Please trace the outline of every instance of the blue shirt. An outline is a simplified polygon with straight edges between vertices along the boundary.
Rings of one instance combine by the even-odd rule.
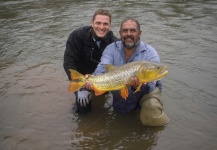
[[[104,73],[106,72],[104,63],[105,64],[111,64],[115,66],[120,66],[126,63],[127,63],[140,60],[156,62],[160,63],[160,59],[158,54],[155,49],[151,46],[141,41],[140,42],[135,51],[128,60],[127,62],[123,46],[122,41],[117,41],[113,43],[107,46],[104,51],[101,58],[101,62],[98,65],[93,74],[95,75]],[[155,82],[151,82],[149,83],[148,83],[150,87],[150,91],[149,92],[153,91],[153,90],[155,86]]]

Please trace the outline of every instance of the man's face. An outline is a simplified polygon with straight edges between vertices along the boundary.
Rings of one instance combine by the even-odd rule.
[[[103,15],[96,15],[94,21],[92,22],[92,26],[94,31],[98,37],[103,38],[107,33],[110,29],[111,25],[109,16]]]
[[[135,21],[129,20],[127,20],[127,21],[123,23],[121,28],[119,32],[120,34],[121,39],[125,48],[127,49],[131,49],[136,47],[137,42],[140,40],[140,36],[142,31],[139,30],[137,25]]]

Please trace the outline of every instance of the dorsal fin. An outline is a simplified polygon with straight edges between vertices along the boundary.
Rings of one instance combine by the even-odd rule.
[[[105,64],[106,72],[108,72],[113,69],[117,67],[116,66],[109,64]]]

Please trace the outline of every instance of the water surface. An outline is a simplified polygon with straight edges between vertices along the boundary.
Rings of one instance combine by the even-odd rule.
[[[194,150],[217,149],[217,128],[217,104],[216,100],[217,78],[217,49],[217,2],[213,0],[178,0],[146,1],[124,0],[115,1],[111,0],[99,1],[93,0],[89,1],[83,0],[28,0],[1,0],[0,5],[0,103],[0,149],[9,150],[15,149],[19,150],[32,149],[55,150],[66,149],[70,150],[79,149],[133,149],[166,150],[170,149],[183,150]],[[133,17],[139,20],[143,31],[141,39],[151,45],[158,51],[162,63],[168,65],[169,73],[163,80],[164,87],[162,97],[165,111],[170,118],[170,123],[162,127],[146,127],[141,124],[138,117],[139,111],[124,115],[115,112],[111,107],[111,99],[108,95],[95,98],[91,112],[83,115],[75,115],[70,111],[75,100],[73,93],[67,92],[69,82],[62,66],[65,44],[70,32],[79,27],[90,24],[93,13],[97,8],[108,8],[112,14],[112,29],[115,35],[119,36],[118,32],[120,23],[127,17]]]

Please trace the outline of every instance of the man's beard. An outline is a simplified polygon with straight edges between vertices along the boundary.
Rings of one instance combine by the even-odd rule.
[[[135,42],[132,44],[126,44],[125,41],[127,38],[132,38],[130,39],[134,41],[134,37],[132,36],[125,36],[123,42],[123,44],[124,48],[129,49],[131,49],[137,47],[139,44],[140,39],[139,41],[139,39]]]

